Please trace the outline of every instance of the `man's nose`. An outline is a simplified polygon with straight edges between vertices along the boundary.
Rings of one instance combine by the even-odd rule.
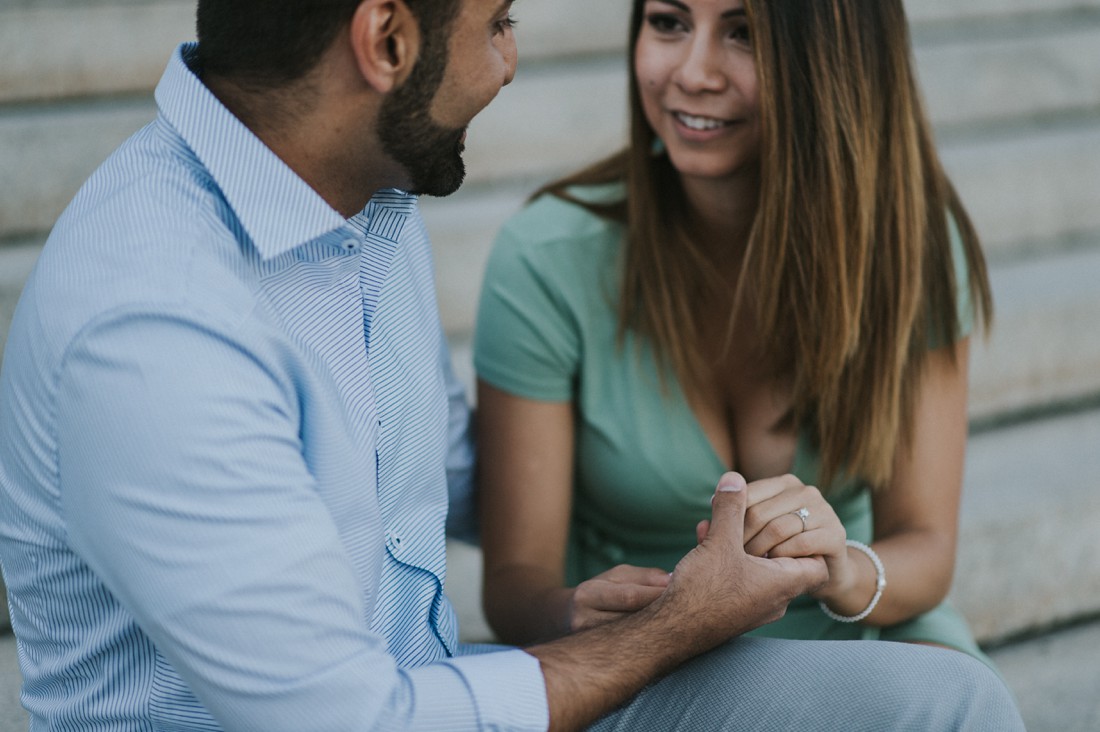
[[[514,78],[518,64],[518,49],[517,44],[513,35],[504,51],[504,58],[506,67],[503,85],[506,86],[511,83]]]

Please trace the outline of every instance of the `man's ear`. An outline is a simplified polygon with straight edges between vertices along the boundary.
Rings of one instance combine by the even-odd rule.
[[[419,52],[421,39],[417,20],[403,0],[362,0],[352,18],[350,26],[350,38],[352,50],[359,70],[365,81],[380,92],[387,93],[404,81],[415,65]]]

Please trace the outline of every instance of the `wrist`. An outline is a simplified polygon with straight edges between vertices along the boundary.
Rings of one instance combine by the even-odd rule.
[[[713,623],[709,617],[714,614],[698,605],[691,593],[678,588],[664,594],[634,616],[642,626],[658,630],[662,640],[661,646],[667,651],[667,660],[675,665],[701,654],[729,639],[733,635],[723,632],[726,626]]]
[[[848,560],[847,564],[855,570],[850,574],[847,582],[834,588],[827,585],[826,591],[815,596],[823,612],[835,621],[842,622],[858,622],[868,617],[878,604],[886,587],[885,568],[877,554],[871,547],[857,541],[846,541]]]
[[[845,551],[836,562],[829,565],[830,573],[829,581],[816,592],[810,594],[813,598],[826,603],[840,611],[852,606],[853,611],[857,611],[865,606],[873,591],[875,571],[868,558],[855,549],[846,545]]]

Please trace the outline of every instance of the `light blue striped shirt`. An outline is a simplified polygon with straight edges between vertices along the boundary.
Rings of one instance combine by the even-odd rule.
[[[460,493],[468,485],[469,445],[456,440],[469,416],[450,369],[437,311],[429,244],[414,198],[394,190],[379,192],[361,214],[345,221],[223,107],[186,66],[194,47],[184,45],[174,56],[156,92],[159,117],[120,148],[88,181],[55,227],[18,305],[0,378],[0,551],[33,729],[192,730],[544,729],[549,718],[538,660],[519,650],[464,656],[458,646],[455,614],[443,592],[449,464]]]

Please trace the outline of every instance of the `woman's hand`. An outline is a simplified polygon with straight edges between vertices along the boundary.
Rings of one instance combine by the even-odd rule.
[[[594,627],[639,610],[649,605],[663,593],[669,582],[669,573],[656,568],[645,568],[629,565],[619,565],[577,585],[573,592],[568,607],[568,624],[572,632]]]
[[[749,484],[745,531],[745,549],[747,554],[763,557],[796,557],[819,556],[825,558],[830,580],[812,596],[827,602],[848,596],[858,589],[860,574],[846,546],[846,530],[833,509],[816,487],[806,485],[793,474],[755,481]]]

